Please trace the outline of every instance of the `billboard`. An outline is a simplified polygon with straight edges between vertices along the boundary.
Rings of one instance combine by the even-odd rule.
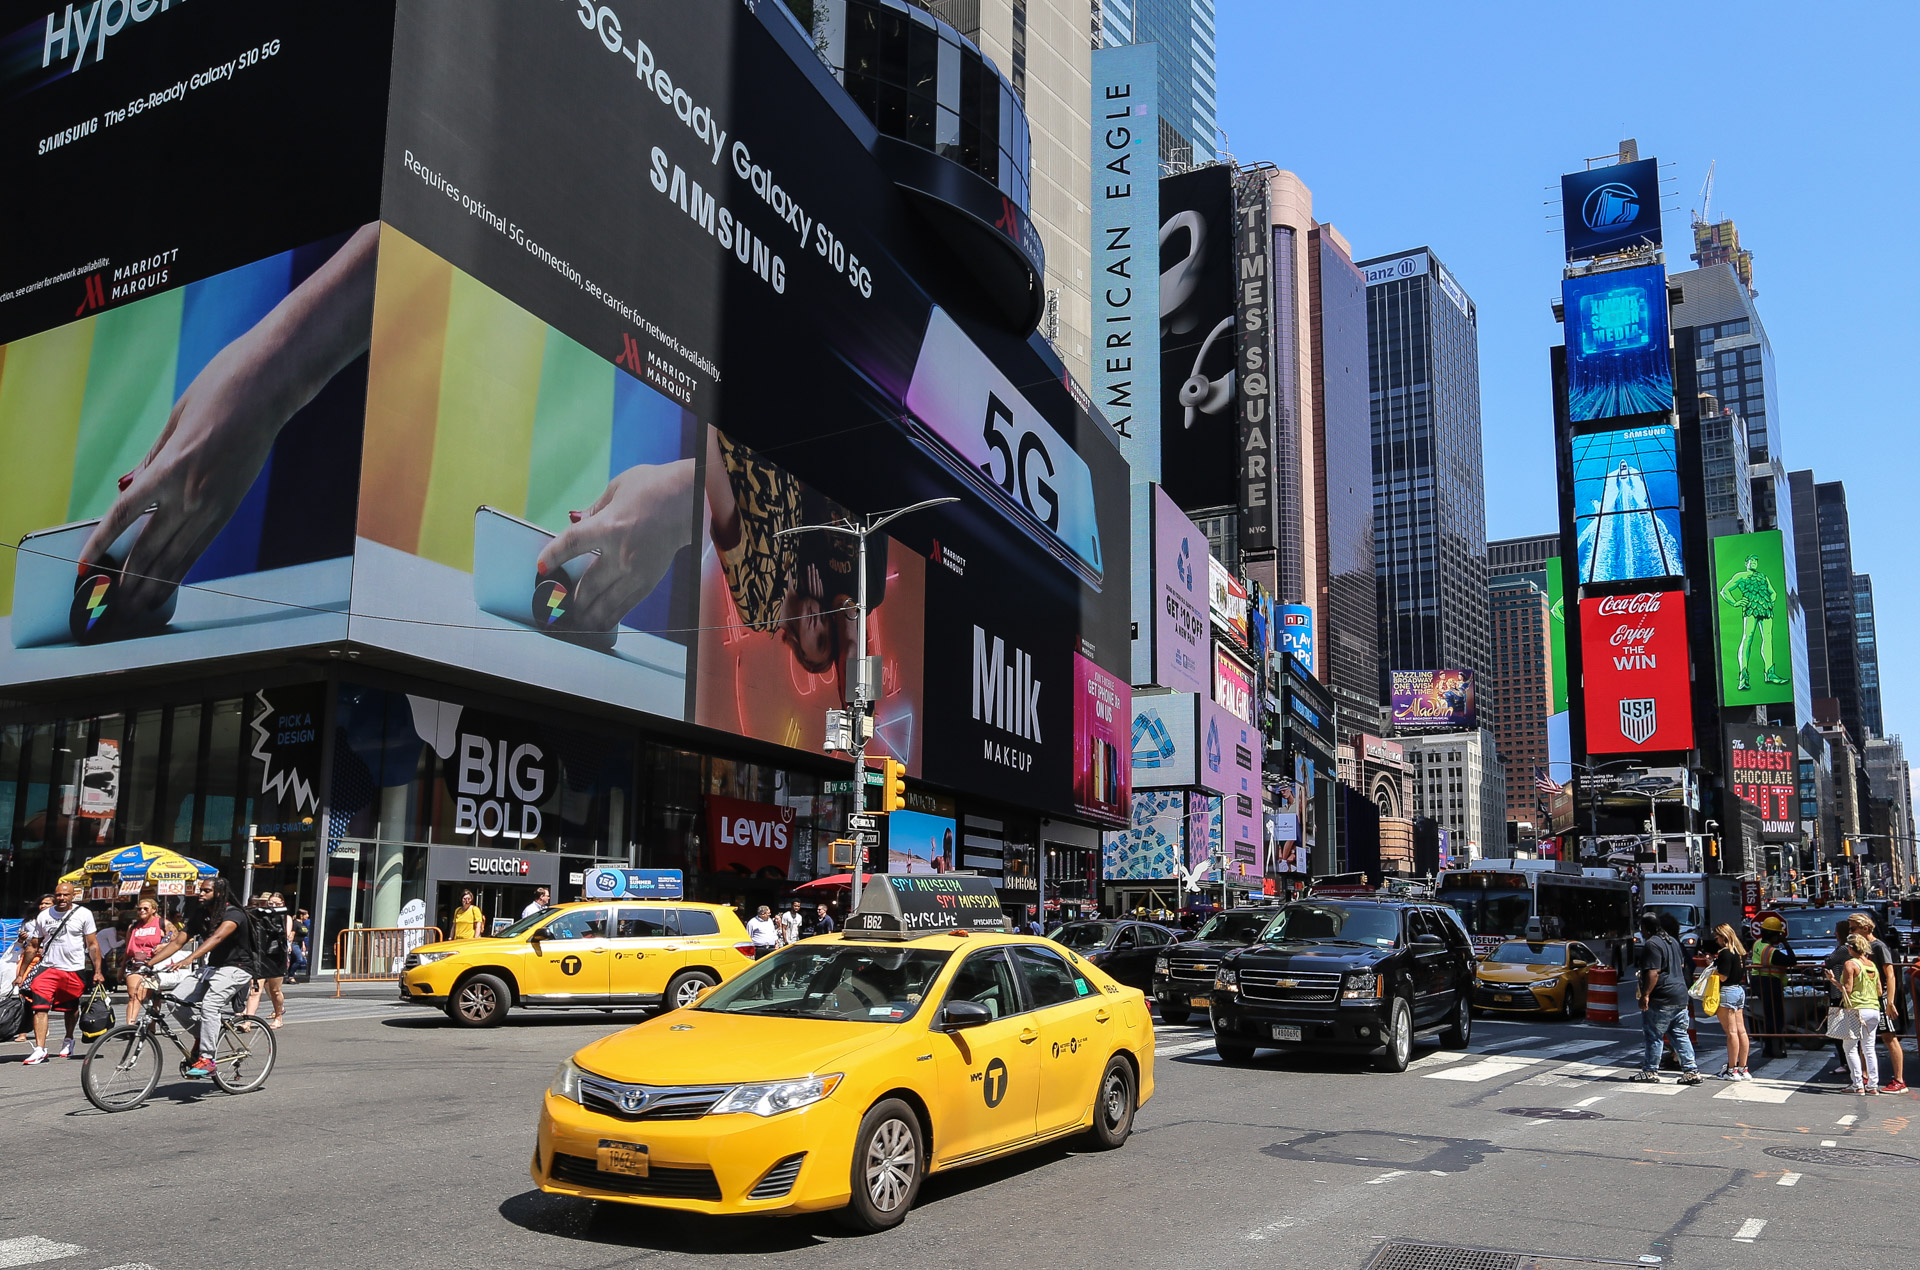
[[[1199,767],[1197,749],[1198,703],[1200,696],[1183,693],[1133,695],[1131,739],[1131,789],[1185,788],[1197,783]]]
[[[1135,483],[1160,481],[1160,340],[1157,279],[1159,265],[1158,45],[1145,43],[1092,50],[1093,275],[1099,282],[1091,288],[1093,305],[1092,394],[1119,442]]]
[[[1242,649],[1250,647],[1248,600],[1246,588],[1232,572],[1216,558],[1208,556],[1209,582],[1209,617]]]
[[[1684,592],[1668,591],[1582,599],[1580,605],[1587,751],[1593,755],[1691,749],[1694,741]]]
[[[1208,652],[1211,644],[1209,621],[1209,570],[1212,565],[1206,538],[1160,486],[1151,491],[1154,608],[1153,619],[1153,684],[1180,692],[1206,694],[1210,689]]]
[[[1131,686],[1078,653],[1073,655],[1076,678],[1074,790],[1076,809],[1087,815],[1115,823],[1125,822],[1130,812],[1131,764],[1128,734],[1131,717]]]
[[[1562,210],[1566,260],[1584,259],[1645,245],[1658,248],[1662,244],[1658,165],[1652,158],[1562,176]]]
[[[1564,563],[1560,557],[1551,557],[1545,563],[1549,612],[1548,616],[1551,669],[1552,714],[1568,711],[1568,667],[1566,641]]]
[[[896,810],[887,814],[884,820],[885,866],[887,872],[925,874],[951,872],[956,868],[955,843],[957,827],[953,817],[908,810]]]
[[[1728,724],[1728,781],[1734,793],[1754,808],[1761,821],[1761,840],[1768,842],[1791,842],[1799,839],[1797,767],[1797,753],[1792,729],[1748,724]]]
[[[1214,682],[1213,699],[1242,721],[1254,723],[1255,683],[1254,674],[1223,646],[1216,646],[1214,660]]]
[[[1681,576],[1683,572],[1676,427],[1665,424],[1572,437],[1572,452],[1576,538],[1579,557],[1578,585]]]
[[[1392,721],[1397,731],[1474,729],[1477,725],[1477,706],[1474,671],[1468,669],[1390,671],[1390,700]]]
[[[1186,795],[1180,791],[1142,790],[1132,794],[1129,828],[1102,834],[1103,876],[1107,881],[1131,881],[1171,879],[1184,861]]]
[[[1232,165],[1213,164],[1160,180],[1160,266],[1159,299],[1161,354],[1161,480],[1176,503],[1186,508],[1232,506],[1239,503],[1240,429],[1236,399],[1236,251]]]
[[[1573,423],[1673,410],[1674,386],[1670,351],[1667,282],[1664,266],[1652,265],[1564,279],[1563,286],[1569,418]]]
[[[1260,551],[1274,547],[1276,488],[1275,458],[1278,438],[1274,368],[1272,235],[1270,230],[1266,173],[1236,172],[1234,178],[1234,216],[1236,280],[1235,371],[1238,402],[1238,538],[1242,551]]]
[[[1307,674],[1313,674],[1315,633],[1313,611],[1308,605],[1290,605],[1279,606],[1279,614],[1282,648],[1299,663]]]
[[[1768,530],[1742,535],[1726,535],[1713,539],[1715,606],[1719,650],[1720,701],[1732,708],[1793,701],[1791,642],[1787,622],[1789,603],[1782,531]]]

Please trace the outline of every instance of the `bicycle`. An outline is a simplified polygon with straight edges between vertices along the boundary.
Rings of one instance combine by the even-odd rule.
[[[105,1112],[121,1112],[139,1107],[152,1095],[159,1082],[164,1056],[159,1041],[168,1040],[180,1054],[182,1076],[191,1064],[193,1036],[183,1040],[169,1017],[169,1007],[185,1005],[167,993],[154,993],[136,1023],[115,1025],[93,1042],[84,1059],[81,1077],[82,1090],[93,1105]],[[228,1013],[223,1018],[214,1060],[213,1082],[228,1094],[243,1094],[262,1089],[276,1062],[277,1044],[273,1031],[258,1017]]]

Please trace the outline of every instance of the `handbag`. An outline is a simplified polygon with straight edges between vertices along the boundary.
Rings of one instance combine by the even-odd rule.
[[[1712,967],[1702,970],[1690,986],[1688,996],[1697,1001],[1704,1001],[1709,987],[1710,980],[1716,977]]]
[[[1707,984],[1705,992],[1701,1000],[1701,1007],[1704,1014],[1709,1017],[1716,1015],[1721,1005],[1721,976],[1717,973],[1712,973]]]
[[[1823,1030],[1825,1035],[1832,1039],[1841,1040],[1851,1039],[1853,1030],[1846,1011],[1838,1007],[1829,1007]]]
[[[14,1036],[21,1032],[26,1021],[27,1009],[25,1000],[17,988],[0,997],[0,1042],[10,1041]]]
[[[110,1003],[106,986],[103,982],[89,994],[79,1020],[79,1030],[82,1040],[91,1044],[114,1026],[115,1019]]]

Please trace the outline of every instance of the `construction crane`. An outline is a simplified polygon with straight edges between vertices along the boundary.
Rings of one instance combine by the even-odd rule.
[[[1701,210],[1693,215],[1693,222],[1696,226],[1710,224],[1710,211],[1711,197],[1717,160],[1712,160],[1702,188],[1702,198],[1703,202]]]

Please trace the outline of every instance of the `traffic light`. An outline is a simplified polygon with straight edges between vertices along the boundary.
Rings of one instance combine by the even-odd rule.
[[[905,809],[905,771],[902,762],[892,758],[884,758],[882,764],[881,812]]]
[[[270,865],[279,865],[282,860],[282,840],[276,836],[270,836],[265,839],[266,849],[266,862]]]

